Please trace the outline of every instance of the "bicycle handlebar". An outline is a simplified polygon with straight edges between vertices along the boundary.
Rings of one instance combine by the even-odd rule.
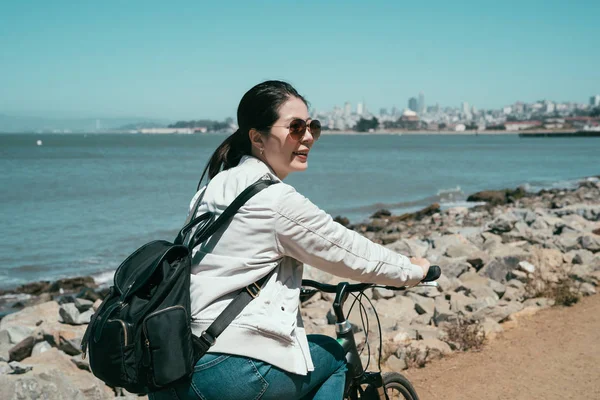
[[[399,287],[383,285],[379,285],[370,283],[360,283],[356,284],[349,284],[345,287],[347,292],[359,292],[371,287],[376,287],[394,290],[405,290],[406,286]],[[302,286],[309,286],[326,293],[336,293],[338,286],[319,282],[313,280],[303,279],[302,282]],[[441,271],[440,267],[436,265],[432,265],[429,269],[427,275],[423,278],[422,282],[431,282],[437,280],[441,275]]]

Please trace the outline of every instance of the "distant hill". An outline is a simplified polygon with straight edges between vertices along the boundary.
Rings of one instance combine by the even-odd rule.
[[[41,131],[54,131],[91,132],[109,130],[121,130],[134,129],[137,127],[164,127],[173,121],[163,119],[141,118],[131,117],[109,118],[54,118],[23,116],[13,116],[0,114],[0,132],[9,133],[34,132]]]

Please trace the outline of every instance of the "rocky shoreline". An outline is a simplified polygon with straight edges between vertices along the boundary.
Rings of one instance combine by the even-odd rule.
[[[594,177],[581,180],[578,188],[571,190],[543,190],[536,194],[528,193],[521,188],[475,193],[467,201],[486,202],[482,207],[441,209],[437,203],[411,214],[393,215],[388,210],[379,210],[368,222],[351,225],[344,217],[335,217],[338,222],[395,251],[410,256],[424,257],[441,266],[443,273],[437,288],[421,287],[403,291],[372,289],[366,291],[381,321],[382,335],[382,369],[393,370],[422,366],[427,362],[455,351],[477,349],[500,332],[518,324],[518,319],[553,305],[570,305],[583,296],[595,294],[600,283],[600,179]],[[101,301],[107,289],[98,287],[91,276],[51,282],[38,282],[0,293],[0,398],[101,399],[119,396],[136,397],[117,388],[109,388],[93,376],[78,347],[90,317]],[[302,314],[308,332],[335,335],[329,295],[319,294],[302,304]],[[370,357],[373,370],[379,350],[379,340],[373,307],[365,303],[365,311],[370,320],[369,339],[365,341],[359,312],[353,312],[350,319],[356,327],[365,362]],[[342,280],[306,265],[305,277],[331,283]]]

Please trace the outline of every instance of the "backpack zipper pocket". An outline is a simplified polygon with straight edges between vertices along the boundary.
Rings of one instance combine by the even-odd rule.
[[[181,305],[175,305],[154,312],[145,317],[142,324],[146,354],[149,366],[149,377],[153,386],[162,387],[192,373],[194,364],[194,351],[192,342],[191,325],[187,309]]]

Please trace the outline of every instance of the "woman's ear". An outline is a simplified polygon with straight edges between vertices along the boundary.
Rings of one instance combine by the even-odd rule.
[[[252,128],[249,132],[249,136],[252,147],[258,151],[259,152],[261,152],[261,149],[264,149],[263,137],[261,133],[256,130],[256,129]]]

